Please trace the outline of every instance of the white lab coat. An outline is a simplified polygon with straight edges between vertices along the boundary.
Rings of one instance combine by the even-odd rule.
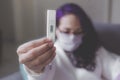
[[[96,69],[92,72],[89,71],[83,68],[78,68],[74,67],[70,61],[65,53],[59,45],[59,43],[57,42],[55,43],[56,49],[56,56],[54,60],[49,64],[51,65],[47,65],[43,73],[38,74],[31,71],[32,70],[26,69],[26,66],[24,66],[24,68],[27,73],[28,80],[117,80],[116,78],[119,74],[120,76],[120,56],[119,56],[108,51],[105,48],[101,47],[100,47],[96,53],[97,54],[96,59]]]

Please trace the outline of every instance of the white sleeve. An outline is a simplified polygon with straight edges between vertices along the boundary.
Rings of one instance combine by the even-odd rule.
[[[36,73],[27,68],[25,65],[23,66],[25,71],[27,74],[27,76],[28,80],[53,80],[56,67],[55,66],[55,61],[53,61],[48,65],[46,66],[43,73]]]
[[[102,74],[105,79],[110,80],[120,80],[120,79],[118,79],[120,76],[120,56],[115,54],[116,53],[111,53],[107,51],[103,51],[103,52],[101,57],[103,65],[102,63],[103,67],[102,73],[104,74]]]

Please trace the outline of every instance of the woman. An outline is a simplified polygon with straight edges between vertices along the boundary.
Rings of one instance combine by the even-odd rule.
[[[19,47],[17,51],[19,58],[19,62],[23,64],[23,66],[24,70],[27,75],[28,80],[120,80],[119,78],[120,74],[120,68],[119,70],[120,64],[120,58],[118,55],[108,52],[105,48],[101,46],[91,21],[84,11],[77,5],[72,3],[70,3],[64,5],[57,9],[56,20],[57,24],[56,35],[57,39],[54,45],[51,39],[45,38],[40,39],[31,41],[24,44]]]

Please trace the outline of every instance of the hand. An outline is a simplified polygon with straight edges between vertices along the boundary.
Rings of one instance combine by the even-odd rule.
[[[56,48],[55,48],[53,43],[52,40],[51,40],[47,38],[43,38],[41,39],[35,40],[28,42],[24,44],[19,47],[18,46],[17,53],[19,58],[19,62],[23,64],[25,64],[26,67],[33,71],[37,73],[41,73],[43,68],[51,62],[54,58],[56,54],[55,52]]]

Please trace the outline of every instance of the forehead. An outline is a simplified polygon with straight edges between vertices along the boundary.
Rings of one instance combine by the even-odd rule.
[[[59,28],[73,28],[71,29],[76,28],[76,29],[80,28],[80,21],[79,20],[75,15],[71,14],[66,14],[68,15],[63,16],[60,20]]]

